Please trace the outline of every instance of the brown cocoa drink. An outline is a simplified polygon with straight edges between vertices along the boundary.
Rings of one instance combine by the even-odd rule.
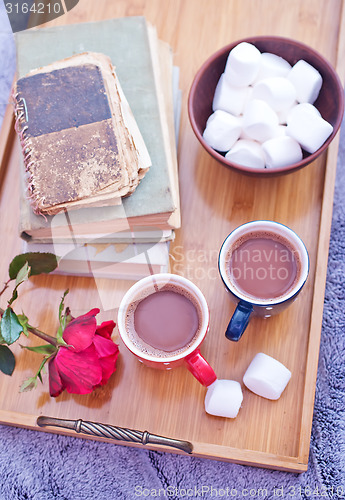
[[[288,240],[274,233],[259,231],[249,233],[240,238],[233,246],[228,255],[227,267],[230,279],[239,291],[250,298],[265,299],[276,299],[286,295],[293,287],[297,281],[301,266],[297,251]]]
[[[183,289],[177,286],[164,286],[163,288],[140,297],[131,305],[127,313],[126,329],[131,339],[137,347],[143,351],[156,356],[163,357],[176,354],[186,349],[192,342],[195,338],[199,330],[201,321],[201,315],[200,310],[194,298]]]

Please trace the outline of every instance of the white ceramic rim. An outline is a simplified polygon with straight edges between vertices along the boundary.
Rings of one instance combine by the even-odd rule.
[[[127,347],[132,353],[141,358],[150,361],[162,364],[167,364],[184,358],[193,352],[202,342],[208,330],[209,324],[209,309],[205,297],[197,286],[189,280],[179,275],[168,273],[161,273],[148,276],[135,283],[126,293],[120,303],[118,314],[118,321],[117,325],[122,340]],[[161,285],[169,283],[181,286],[191,293],[198,303],[202,311],[203,317],[203,321],[198,335],[193,343],[185,350],[173,356],[161,357],[154,356],[141,351],[129,338],[126,331],[125,324],[126,312],[129,306],[139,293],[149,285],[153,286],[155,284]]]
[[[219,255],[218,265],[220,274],[225,285],[232,293],[240,299],[255,305],[266,306],[283,303],[296,295],[303,286],[307,278],[309,271],[309,258],[307,250],[304,243],[295,232],[286,226],[278,222],[262,220],[248,222],[242,225],[237,228],[229,234],[223,243]],[[241,237],[252,230],[259,231],[269,231],[277,233],[287,239],[298,251],[301,262],[301,273],[297,282],[290,292],[278,298],[266,299],[258,299],[247,296],[237,289],[230,280],[226,272],[226,257],[230,246]]]

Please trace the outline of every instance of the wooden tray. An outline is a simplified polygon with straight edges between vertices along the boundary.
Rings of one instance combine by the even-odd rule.
[[[220,377],[241,380],[247,366],[256,353],[262,351],[280,360],[292,371],[292,379],[280,399],[274,402],[258,397],[244,388],[244,401],[238,417],[233,420],[209,416],[204,411],[205,389],[183,368],[170,372],[157,372],[138,363],[119,341],[121,354],[117,371],[107,386],[87,396],[61,395],[57,400],[49,398],[47,376],[36,392],[19,394],[19,385],[39,366],[39,356],[16,347],[17,367],[12,378],[0,374],[0,422],[38,430],[36,419],[39,415],[96,421],[150,432],[193,442],[195,456],[205,457],[296,472],[307,470],[320,337],[338,143],[338,138],[320,159],[297,173],[270,179],[256,179],[237,174],[216,163],[201,147],[194,136],[188,120],[186,101],[193,76],[204,60],[223,45],[246,36],[270,34],[291,37],[310,45],[320,52],[336,67],[341,78],[344,74],[344,2],[340,0],[255,0],[219,0],[215,3],[208,0],[119,0],[112,2],[105,0],[80,0],[78,6],[54,22],[58,24],[98,20],[129,15],[144,15],[157,27],[159,37],[170,43],[174,51],[174,61],[180,68],[183,102],[179,144],[179,162],[183,225],[172,248],[171,270],[192,279],[203,291],[209,303],[211,315],[210,332],[201,349]],[[225,327],[234,308],[223,287],[217,271],[217,255],[222,241],[232,229],[244,222],[261,218],[271,219],[287,224],[302,237],[310,253],[311,267],[309,279],[299,299],[284,313],[268,320],[254,319],[242,340],[237,345],[224,338]],[[57,329],[57,306],[64,290],[69,287],[68,304],[76,316],[98,306],[102,309],[100,320],[116,318],[116,309],[123,293],[132,283],[57,276],[33,277],[21,294],[17,308],[27,313],[32,324],[51,334]],[[18,219],[18,182],[16,149],[8,154],[12,136],[8,134],[10,118],[4,122],[1,139],[2,170],[7,166],[1,187],[1,247],[0,280],[6,281],[8,263],[20,249],[20,241],[16,234]],[[8,298],[5,294],[0,304],[4,307]]]

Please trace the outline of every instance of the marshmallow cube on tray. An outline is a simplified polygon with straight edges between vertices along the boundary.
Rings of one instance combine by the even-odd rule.
[[[205,399],[205,409],[208,414],[215,416],[230,418],[235,418],[239,412],[243,399],[242,389],[240,383],[236,381],[223,379],[221,380],[218,379],[208,387]]]
[[[272,357],[262,353],[258,353],[253,359],[245,373],[243,379],[244,384],[249,390],[262,397],[272,400],[278,400],[288,383],[291,377],[291,372],[281,363]]]
[[[309,153],[315,153],[324,143],[333,131],[332,125],[322,118],[318,110],[312,105],[318,97],[322,84],[322,77],[318,70],[302,59],[293,66],[283,58],[272,53],[262,53],[251,43],[241,42],[231,50],[228,56],[224,71],[218,82],[212,104],[213,113],[208,119],[203,136],[209,146],[224,154],[229,161],[251,168],[277,168],[300,162],[303,158],[302,149]]]

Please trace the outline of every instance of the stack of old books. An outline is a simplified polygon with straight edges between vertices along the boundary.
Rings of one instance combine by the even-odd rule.
[[[169,263],[169,244],[180,224],[180,210],[176,147],[180,110],[180,92],[178,86],[178,68],[173,67],[171,47],[158,39],[154,28],[142,17],[129,17],[98,22],[25,31],[16,35],[18,76],[15,95],[17,128],[23,152],[20,233],[24,241],[23,251],[50,251],[60,257],[58,273],[137,279],[149,273],[167,271]]]

